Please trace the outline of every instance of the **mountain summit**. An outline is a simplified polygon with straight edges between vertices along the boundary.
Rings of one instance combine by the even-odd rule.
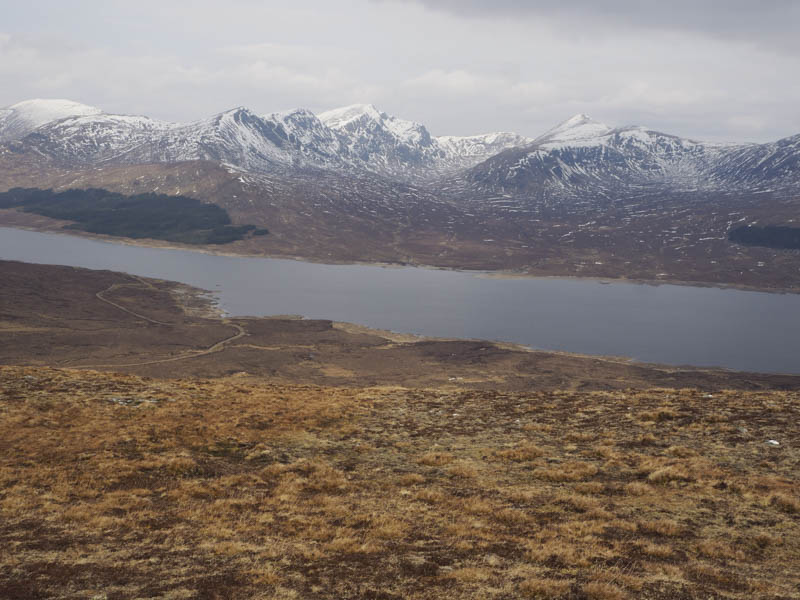
[[[32,132],[43,125],[66,118],[76,116],[96,115],[101,113],[101,109],[65,99],[33,99],[20,102],[0,110],[0,142],[22,137]]]
[[[332,129],[345,133],[350,136],[357,136],[363,133],[374,133],[378,131],[387,134],[401,144],[409,144],[427,146],[431,144],[431,136],[427,129],[421,124],[391,116],[379,110],[373,104],[357,104],[324,112],[319,115],[320,120]]]
[[[592,139],[607,134],[612,131],[611,127],[605,124],[595,120],[585,114],[577,114],[554,127],[535,140],[535,143],[540,144],[559,142],[576,142],[580,140]]]

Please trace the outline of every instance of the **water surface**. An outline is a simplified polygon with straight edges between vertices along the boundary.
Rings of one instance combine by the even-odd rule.
[[[471,273],[418,268],[393,268],[359,265],[328,265],[288,260],[222,256],[182,250],[159,249],[112,243],[65,235],[0,228],[0,259],[106,269],[187,283],[216,293],[224,310],[231,314],[257,316],[289,314],[351,322],[384,329],[441,337],[475,338],[515,342],[541,349],[631,357],[641,361],[701,366],[717,366],[741,370],[800,374],[800,295],[683,286],[604,283],[590,280],[530,278],[508,279],[490,278]]]

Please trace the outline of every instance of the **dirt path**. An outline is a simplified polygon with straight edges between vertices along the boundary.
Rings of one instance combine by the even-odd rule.
[[[236,329],[237,333],[214,344],[206,349],[189,351],[181,355],[167,358],[135,363],[112,364],[96,365],[77,365],[72,368],[84,369],[128,367],[144,366],[186,360],[211,354],[222,351],[228,344],[248,334],[240,325],[226,319],[222,322]]]
[[[135,363],[95,365],[80,365],[75,368],[103,368],[126,367],[144,366],[185,360],[199,357],[222,351],[228,344],[248,334],[240,325],[227,319],[223,319],[222,323],[235,329],[236,333],[220,341],[205,349],[188,351],[180,355],[167,358]],[[140,283],[116,283],[95,294],[99,300],[135,317],[156,325],[165,326],[171,326],[171,324],[153,319],[129,309],[104,297],[105,294],[124,287],[137,287],[144,286],[151,289],[156,289],[152,284],[138,277],[134,276]]]
[[[113,284],[104,290],[96,293],[95,296],[101,301],[138,318],[157,325],[167,326],[171,323],[162,322],[151,318],[131,310],[104,297],[105,294],[124,287],[139,287],[144,286],[151,289],[156,289],[151,284],[139,278],[134,276],[141,284],[131,283]]]

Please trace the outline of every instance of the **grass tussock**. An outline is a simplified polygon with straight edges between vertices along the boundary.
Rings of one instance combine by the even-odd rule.
[[[678,465],[674,465],[658,469],[650,473],[647,478],[648,482],[656,484],[663,484],[675,481],[691,481],[692,478],[688,471],[684,466]]]
[[[160,381],[79,371],[1,367],[0,372],[0,544],[0,598],[232,598],[565,598],[587,599],[724,597],[734,599],[797,597],[796,566],[800,560],[798,454],[787,444],[775,449],[760,442],[779,431],[781,439],[796,439],[800,422],[799,395],[785,392],[716,393],[709,399],[700,391],[494,393],[391,388],[351,389],[245,382],[238,378]],[[738,428],[746,426],[755,442],[743,442]],[[120,405],[119,397],[147,400]]]
[[[640,532],[650,535],[669,537],[678,537],[684,535],[686,528],[672,519],[656,519],[658,520],[639,521],[637,525]]]
[[[624,600],[628,595],[621,589],[614,585],[602,582],[590,582],[583,586],[583,591],[587,598],[591,600]]]
[[[533,473],[534,477],[551,482],[561,482],[578,481],[587,479],[597,474],[599,470],[597,466],[591,463],[576,461],[567,461],[554,467],[536,469]]]
[[[536,578],[523,580],[519,587],[519,591],[523,597],[538,600],[545,600],[565,598],[570,591],[571,586],[570,581],[545,578]]]
[[[436,467],[440,467],[451,463],[454,459],[453,455],[447,452],[427,452],[418,458],[417,462],[421,465]]]
[[[785,513],[792,514],[800,514],[800,499],[791,496],[783,493],[774,493],[769,498],[769,503]]]
[[[513,448],[497,451],[496,456],[501,460],[517,462],[521,462],[530,461],[543,456],[546,454],[545,450],[534,444],[526,441],[519,444]]]

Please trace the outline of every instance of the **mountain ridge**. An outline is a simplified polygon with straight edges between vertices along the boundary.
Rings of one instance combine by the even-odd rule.
[[[412,183],[456,193],[455,202],[499,193],[512,195],[528,203],[547,198],[567,200],[591,196],[620,198],[647,192],[733,191],[758,192],[800,188],[800,136],[792,136],[766,144],[735,144],[696,141],[640,126],[611,127],[580,112],[533,139],[506,131],[470,136],[433,136],[423,124],[389,115],[371,104],[355,104],[315,114],[304,108],[261,115],[241,106],[189,123],[171,123],[146,117],[108,114],[94,107],[64,100],[31,100],[0,110],[0,140],[16,151],[28,151],[68,168],[92,165],[170,163],[210,160],[236,172],[258,176],[295,174],[304,177],[324,171],[343,177],[375,177],[392,182]]]
[[[191,123],[170,123],[143,116],[115,115],[96,110],[76,110],[73,115],[65,111],[24,130],[4,126],[3,116],[13,107],[0,111],[0,141],[26,143],[37,151],[65,163],[73,161],[84,164],[113,161],[172,162],[184,160],[216,160],[244,171],[267,172],[274,168],[297,167],[356,170],[410,180],[428,178],[478,163],[501,149],[533,140],[516,134],[500,132],[479,135],[433,137],[423,125],[388,115],[372,105],[351,105],[316,115],[305,108],[259,115],[243,105]]]

